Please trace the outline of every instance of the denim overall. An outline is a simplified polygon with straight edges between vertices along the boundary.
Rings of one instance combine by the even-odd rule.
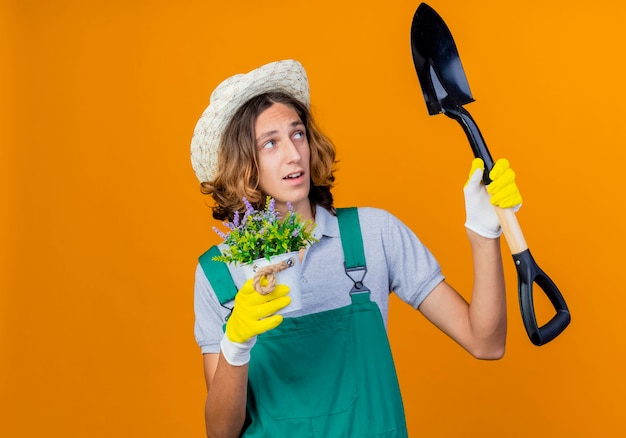
[[[278,327],[258,336],[249,362],[247,417],[242,437],[318,437],[323,438],[346,437],[406,437],[407,433],[403,405],[386,331],[380,311],[376,303],[370,300],[370,292],[363,284],[366,268],[357,208],[337,209],[347,274],[354,282],[353,290],[338,292],[351,294],[351,304],[340,308],[294,318],[285,318]],[[237,291],[224,264],[210,261],[216,247],[201,256],[201,264],[222,304],[232,300]]]

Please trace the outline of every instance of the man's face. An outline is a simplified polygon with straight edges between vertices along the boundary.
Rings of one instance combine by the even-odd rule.
[[[287,210],[287,202],[291,203],[295,211],[300,214],[304,220],[312,219],[312,213],[308,198],[310,187],[310,150],[306,134],[306,128],[296,111],[290,106],[276,102],[258,116],[255,126],[255,132],[258,155],[260,189],[276,200],[276,209],[284,216]]]

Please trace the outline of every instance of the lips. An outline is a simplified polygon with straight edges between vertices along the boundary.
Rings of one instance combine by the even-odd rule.
[[[294,172],[289,174],[285,177],[282,179],[287,180],[292,180],[297,179],[303,176],[305,172],[299,171],[298,172]]]

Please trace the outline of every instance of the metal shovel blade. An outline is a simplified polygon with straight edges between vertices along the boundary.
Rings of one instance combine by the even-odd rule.
[[[442,113],[458,122],[466,133],[475,157],[481,158],[485,165],[483,180],[486,185],[490,183],[489,173],[494,165],[492,158],[477,125],[463,105],[474,101],[469,86],[454,39],[447,25],[437,12],[425,3],[421,3],[415,12],[411,28],[411,47],[415,68],[422,90],[429,114],[434,115]]]
[[[448,106],[452,107],[460,106],[474,101],[452,34],[443,20],[436,11],[425,3],[421,3],[414,14],[411,30],[411,45],[413,60],[429,114],[433,115],[441,113]]]

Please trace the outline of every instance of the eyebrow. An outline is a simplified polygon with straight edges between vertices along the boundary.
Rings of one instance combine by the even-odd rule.
[[[278,132],[278,130],[271,130],[273,131],[268,131],[263,133],[256,138],[256,142],[258,143],[267,138],[276,135]],[[289,127],[296,127],[300,126],[305,127],[304,123],[300,120],[293,120],[289,125]]]

